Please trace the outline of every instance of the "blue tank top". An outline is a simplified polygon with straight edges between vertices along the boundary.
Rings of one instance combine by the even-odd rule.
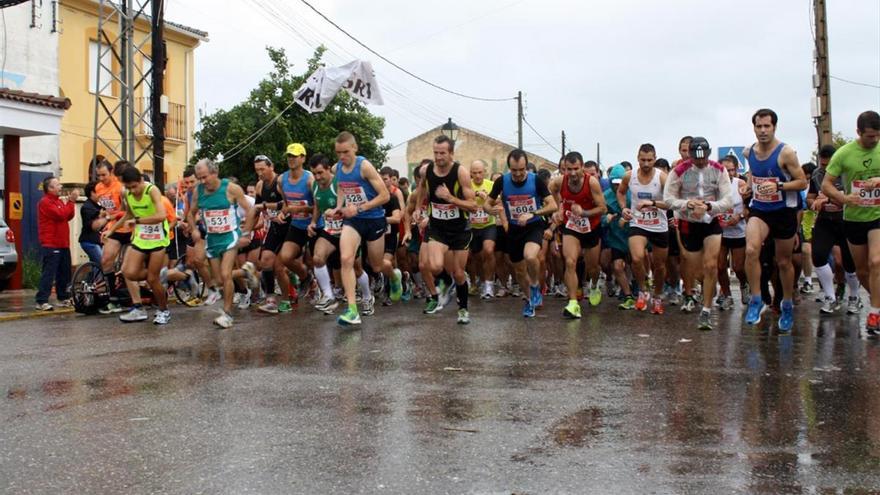
[[[509,173],[503,175],[503,187],[501,197],[506,214],[512,225],[514,225],[518,217],[525,213],[533,213],[542,207],[543,199],[538,197],[536,185],[537,177],[533,172],[528,172],[526,180],[524,184],[520,186],[514,184],[511,174]],[[529,224],[542,221],[542,217],[534,216],[526,223]]]
[[[356,206],[361,205],[369,201],[379,195],[371,184],[361,176],[361,165],[365,158],[361,156],[357,156],[355,164],[351,172],[347,173],[343,171],[343,165],[341,161],[336,164],[337,193],[344,196],[344,205],[352,205]],[[375,207],[357,214],[354,218],[363,219],[377,219],[385,217],[384,208],[380,207]]]
[[[757,157],[753,147],[748,158],[752,180],[752,197],[749,208],[761,211],[774,211],[786,208],[797,208],[799,204],[799,191],[781,191],[782,184],[791,180],[791,176],[780,167],[778,162],[779,156],[785,144],[781,142],[766,159],[762,160]],[[777,193],[769,194],[759,194],[756,186],[769,182],[777,182]]]
[[[303,206],[314,206],[313,196],[308,184],[312,175],[310,171],[304,171],[299,180],[295,183],[291,183],[289,180],[290,171],[285,171],[281,176],[280,180],[283,194],[285,199],[288,204]],[[312,211],[295,213],[291,215],[290,225],[305,231],[311,222],[312,216]],[[320,220],[318,227],[322,227],[324,224]]]

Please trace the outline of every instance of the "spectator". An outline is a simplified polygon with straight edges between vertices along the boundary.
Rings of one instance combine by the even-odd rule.
[[[82,229],[79,238],[80,246],[87,255],[90,261],[100,266],[102,257],[101,232],[109,220],[105,210],[97,203],[98,199],[98,195],[95,191],[97,182],[93,181],[86,185],[84,194],[87,198],[81,207],[80,212],[82,223]]]
[[[68,222],[75,217],[75,203],[78,197],[77,190],[72,190],[64,200],[60,196],[62,186],[57,177],[48,177],[42,182],[44,197],[38,202],[38,232],[42,269],[36,300],[38,311],[50,311],[54,309],[48,302],[53,283],[55,284],[57,298],[60,306],[71,307],[72,303],[68,292],[71,275],[70,234]]]

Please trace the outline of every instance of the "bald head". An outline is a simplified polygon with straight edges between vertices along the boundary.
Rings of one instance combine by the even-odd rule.
[[[480,185],[483,181],[485,177],[486,164],[484,160],[477,159],[472,162],[470,168],[470,172],[472,180],[476,185]]]

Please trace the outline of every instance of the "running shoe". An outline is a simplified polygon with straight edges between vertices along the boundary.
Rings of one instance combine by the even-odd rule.
[[[39,304],[38,303],[35,307],[36,310],[45,312],[48,311],[52,311],[54,310],[54,306],[53,306],[47,302]]]
[[[645,311],[647,308],[650,296],[647,291],[641,291],[635,303],[635,309],[638,311]]]
[[[213,305],[223,297],[220,292],[214,289],[209,289],[207,295],[205,299],[205,305],[209,306]]]
[[[276,302],[273,298],[267,298],[263,304],[258,307],[259,311],[271,314],[276,314],[279,312],[279,308]]]
[[[485,300],[489,300],[493,298],[493,291],[492,284],[491,282],[487,282],[484,284],[484,288],[481,297],[481,299]]]
[[[745,319],[745,323],[749,325],[756,325],[760,323],[761,319],[761,314],[764,308],[764,304],[760,296],[751,296],[748,306]]]
[[[811,280],[809,279],[805,279],[801,287],[800,288],[800,293],[803,294],[812,294],[814,290],[813,284]]]
[[[734,306],[734,302],[732,296],[728,295],[729,296],[724,296],[724,298],[721,305],[721,310],[728,311],[732,310]]]
[[[458,310],[458,315],[457,324],[464,325],[468,324],[470,323],[470,319],[468,310],[463,308]]]
[[[249,308],[251,304],[251,298],[252,292],[249,287],[244,294],[240,294],[240,298],[237,307],[241,310],[245,310]]]
[[[242,270],[244,271],[245,275],[246,282],[251,293],[255,293],[259,290],[260,286],[260,280],[257,275],[257,271],[255,266],[253,262],[247,261],[242,266]]]
[[[661,315],[665,312],[662,299],[658,297],[653,298],[651,312],[653,314]]]
[[[390,297],[391,301],[395,302],[400,301],[402,293],[402,278],[401,271],[395,268],[393,271],[393,275],[390,281]]]
[[[290,313],[292,310],[292,306],[290,301],[288,300],[283,300],[278,304],[277,309],[278,313]]]
[[[365,316],[370,316],[374,315],[375,311],[375,300],[376,302],[375,296],[371,295],[369,298],[365,298],[362,302],[363,307],[362,314]]]
[[[865,330],[868,336],[875,336],[880,334],[880,313],[869,313],[867,317],[866,325]]]
[[[535,309],[533,305],[530,300],[526,299],[523,306],[522,315],[527,318],[533,318],[535,315]]]
[[[573,319],[580,319],[582,316],[580,304],[575,300],[570,300],[567,305],[564,309],[563,314],[564,318]]]
[[[455,284],[453,283],[446,287],[445,284],[441,284],[438,288],[438,306],[437,311],[439,312],[448,305],[452,301],[455,290]],[[444,290],[439,290],[442,286]]]
[[[164,325],[169,323],[171,318],[171,314],[169,310],[160,310],[156,312],[153,321],[153,325]]]
[[[836,312],[839,307],[839,305],[835,297],[831,296],[824,296],[822,305],[820,309],[820,313],[825,314],[832,314]]]
[[[518,284],[514,283],[511,287],[509,292],[511,296],[518,298],[523,296],[522,290],[521,289]]]
[[[673,289],[668,298],[668,301],[670,305],[675,306],[679,305],[681,302],[682,297],[681,293]]]
[[[695,297],[690,295],[684,295],[684,301],[681,307],[681,311],[687,313],[692,313],[696,308],[697,303]]]
[[[413,284],[409,272],[404,272],[402,281],[403,289],[401,297],[401,300],[405,302],[412,300],[413,296]]]
[[[594,307],[600,305],[602,298],[602,290],[598,287],[593,287],[589,292],[589,304]]]
[[[233,318],[228,314],[224,312],[226,311],[221,311],[219,316],[213,320],[214,324],[224,329],[232,328],[233,324]]]
[[[539,286],[530,286],[530,297],[531,303],[534,308],[538,308],[543,306],[543,297],[541,289]]]
[[[745,306],[745,305],[749,304],[750,298],[751,297],[748,284],[744,282],[740,286],[741,299],[741,303]]]
[[[790,300],[783,300],[781,306],[781,313],[778,322],[780,333],[789,333],[793,326],[793,302]]]
[[[337,317],[337,324],[343,326],[356,325],[360,325],[362,322],[358,313],[356,306],[349,306],[347,310]]]
[[[426,300],[426,305],[423,311],[424,314],[435,314],[438,310],[439,304],[437,298],[433,297],[428,297],[427,302]]]
[[[709,331],[713,329],[711,319],[711,312],[703,308],[700,312],[698,323],[698,330]]]
[[[112,303],[108,303],[104,308],[99,309],[99,313],[105,315],[110,314],[119,313],[123,311],[122,307],[116,304]]]
[[[862,300],[858,296],[848,297],[847,304],[847,314],[852,315],[859,314],[863,306]]]
[[[136,307],[131,309],[128,313],[123,314],[119,316],[119,320],[123,322],[128,323],[144,321],[148,319],[148,315],[146,311],[141,307]]]
[[[622,310],[631,310],[635,308],[635,299],[630,295],[624,297],[626,298],[617,307]]]
[[[502,284],[499,284],[496,290],[495,297],[499,298],[503,298],[507,296],[508,294],[507,288]]]

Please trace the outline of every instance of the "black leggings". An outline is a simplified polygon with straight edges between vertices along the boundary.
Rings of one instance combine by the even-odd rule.
[[[855,265],[851,255],[845,235],[843,222],[819,218],[817,219],[813,228],[812,247],[812,260],[813,266],[818,267],[823,266],[827,264],[832,250],[835,245],[839,246],[841,251],[843,268],[846,272],[851,273],[855,272]]]

